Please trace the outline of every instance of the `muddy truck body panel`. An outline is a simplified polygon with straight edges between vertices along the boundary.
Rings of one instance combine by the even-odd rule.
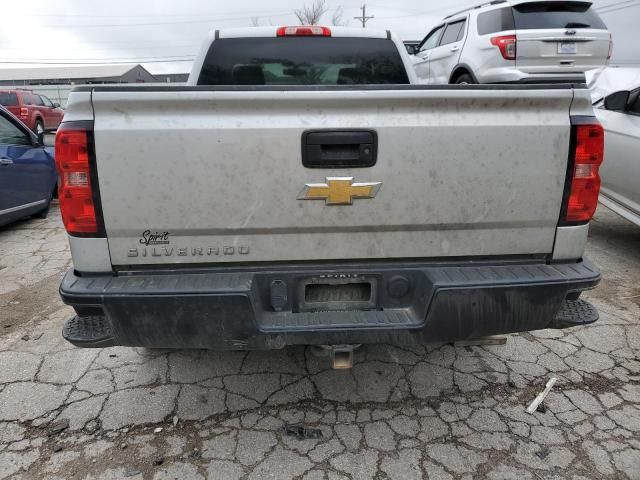
[[[446,257],[536,254],[552,253],[564,188],[570,133],[569,112],[572,90],[541,90],[522,95],[522,91],[408,91],[302,92],[123,92],[93,91],[96,158],[103,213],[112,265],[154,265],[204,263]],[[377,132],[377,160],[369,168],[307,168],[302,164],[303,136],[311,130],[328,135],[357,130]],[[343,177],[381,184],[374,199],[353,199],[352,205],[327,205],[326,200],[299,200],[305,185],[327,183],[327,179]]]

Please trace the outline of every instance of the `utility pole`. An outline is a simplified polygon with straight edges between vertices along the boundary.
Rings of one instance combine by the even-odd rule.
[[[368,20],[375,18],[372,14],[372,16],[366,16],[366,4],[361,7],[362,12],[362,16],[354,17],[353,18],[360,21],[362,23],[362,27],[365,28]]]

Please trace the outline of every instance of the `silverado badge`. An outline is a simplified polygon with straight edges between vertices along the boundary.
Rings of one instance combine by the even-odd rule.
[[[306,184],[304,188],[298,197],[299,200],[325,200],[327,205],[351,205],[354,199],[373,199],[381,188],[382,182],[353,183],[353,177],[326,177],[326,183]]]

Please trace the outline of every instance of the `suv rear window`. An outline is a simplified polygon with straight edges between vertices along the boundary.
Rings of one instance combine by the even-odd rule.
[[[597,14],[591,7],[591,3],[577,2],[533,2],[520,4],[513,7],[513,11],[516,30],[537,29],[589,28],[598,29],[606,29],[606,26]]]
[[[19,104],[17,94],[13,92],[0,92],[0,105],[7,106],[14,106]]]
[[[198,85],[334,85],[357,84],[408,84],[409,80],[401,57],[393,41],[387,39],[324,37],[280,37],[278,38],[243,38],[221,39],[213,42],[207,54],[198,81]]]
[[[477,18],[477,27],[479,35],[484,35],[499,32],[513,30],[515,29],[512,9],[508,7],[493,10],[482,13],[479,14]]]

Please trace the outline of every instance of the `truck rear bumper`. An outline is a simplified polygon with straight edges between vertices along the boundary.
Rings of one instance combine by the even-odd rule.
[[[151,271],[99,276],[78,276],[73,270],[67,273],[60,286],[60,294],[65,303],[74,307],[78,316],[66,322],[62,333],[69,342],[82,347],[100,347],[118,345],[160,348],[196,348],[222,350],[243,349],[276,349],[295,344],[422,343],[451,341],[482,336],[590,323],[597,319],[597,312],[585,302],[573,302],[581,291],[598,285],[600,273],[590,261],[556,264],[522,261],[441,263],[413,262],[380,262],[203,269],[188,271]]]

